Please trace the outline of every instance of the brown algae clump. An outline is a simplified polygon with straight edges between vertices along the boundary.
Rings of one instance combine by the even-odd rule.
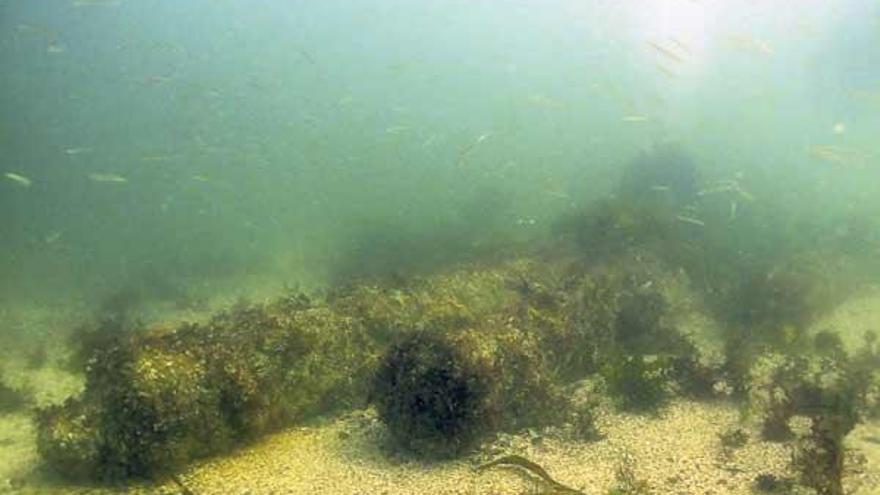
[[[236,444],[330,408],[364,402],[366,390],[365,370],[373,365],[376,353],[360,324],[322,308],[306,308],[287,313],[271,306],[246,306],[221,314],[205,325],[185,325],[172,331],[121,335],[116,341],[95,351],[88,368],[85,393],[61,405],[38,412],[38,449],[47,463],[65,476],[84,479],[113,479],[156,476],[196,458],[228,450]]]
[[[407,450],[424,457],[447,457],[459,454],[473,447],[487,434],[501,429],[520,427],[552,419],[553,404],[562,405],[561,398],[537,344],[529,335],[513,328],[489,327],[445,334],[421,332],[409,336],[391,348],[380,365],[374,384],[373,395],[381,418],[388,426],[393,438]]]

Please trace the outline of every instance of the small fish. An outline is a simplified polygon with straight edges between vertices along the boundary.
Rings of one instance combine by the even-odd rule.
[[[411,128],[410,127],[401,125],[395,125],[397,126],[392,126],[388,127],[385,129],[385,133],[394,135],[403,133],[403,132],[407,131]]]
[[[572,488],[557,481],[548,474],[546,470],[539,465],[519,455],[508,455],[486,463],[481,465],[476,468],[476,472],[481,472],[496,466],[518,466],[541,478],[551,489],[548,493],[579,495],[585,495],[584,492]]]
[[[149,155],[141,157],[142,161],[152,162],[163,161],[168,161],[174,157],[171,155]]]
[[[736,180],[728,179],[722,179],[724,180],[719,180],[711,187],[702,190],[697,193],[701,196],[713,194],[727,192],[732,192],[737,186]]]
[[[428,147],[434,144],[440,137],[440,135],[436,133],[434,133],[429,136],[422,144],[423,147]]]
[[[23,187],[29,187],[32,185],[32,181],[28,178],[22,175],[12,172],[8,172],[4,174],[6,178],[15,182],[19,184]]]
[[[679,75],[667,67],[657,62],[656,66],[659,71],[664,75],[669,78],[674,79],[679,77]]]
[[[84,147],[73,147],[64,149],[64,153],[69,156],[73,156],[81,154],[90,153],[92,148]]]
[[[647,41],[648,45],[661,54],[670,60],[680,64],[686,63],[685,59],[670,49],[663,46],[653,41]]]
[[[697,196],[705,196],[723,193],[730,193],[735,194],[746,201],[751,202],[755,200],[754,196],[740,186],[738,180],[727,179],[727,180],[718,181],[717,184],[711,187],[698,191]]]
[[[88,175],[89,179],[95,182],[108,183],[126,183],[129,181],[124,177],[114,174],[93,173]]]
[[[662,192],[669,191],[671,187],[664,185],[652,185],[650,189],[654,191]]]
[[[49,34],[48,33],[47,29],[29,24],[22,23],[15,25],[15,31],[21,33]]]
[[[306,49],[301,47],[297,47],[296,49],[302,57],[305,60],[314,67],[318,67],[318,64],[312,55]]]
[[[830,145],[816,145],[809,148],[809,154],[814,157],[830,163],[839,164],[863,164],[868,159],[869,155],[859,150],[840,146]]]
[[[621,119],[623,122],[627,122],[640,123],[649,121],[650,119],[649,117],[642,115],[629,115],[631,116],[626,116]]]
[[[697,194],[699,196],[706,196],[721,193],[734,191],[730,184],[723,184],[718,186],[717,186],[700,190]]]
[[[144,84],[148,86],[154,86],[163,84],[171,81],[172,77],[156,74],[154,75],[149,75],[144,78]]]
[[[880,90],[854,90],[849,93],[850,97],[871,104],[880,104]]]
[[[817,29],[815,25],[805,20],[799,20],[796,24],[797,31],[802,35],[809,38],[814,38],[820,35],[821,33],[819,29]]]
[[[675,37],[670,37],[669,39],[671,43],[675,45],[678,49],[684,52],[689,54],[691,53],[691,49],[683,42],[677,38]]]
[[[479,135],[474,142],[464,148],[459,154],[457,162],[457,166],[459,167],[463,166],[467,158],[474,150],[478,145],[488,139],[491,135],[491,133],[484,133]]]
[[[190,178],[193,180],[201,182],[208,182],[211,180],[206,177],[202,175],[194,175]]]
[[[116,6],[120,4],[120,0],[74,0],[71,4],[75,7],[88,7],[111,6]]]
[[[476,140],[475,145],[480,143],[484,141],[489,138],[491,134],[489,133],[485,133],[478,136],[478,138]]]
[[[63,230],[59,230],[48,233],[44,238],[44,242],[47,244],[53,244],[61,238],[65,231]]]
[[[526,99],[526,102],[531,105],[536,107],[550,109],[561,109],[565,107],[562,103],[543,94],[533,94]]]
[[[695,218],[682,215],[678,215],[674,218],[682,222],[687,223],[698,226],[703,227],[705,226],[705,222]]]
[[[566,200],[571,199],[569,194],[566,193],[562,191],[556,190],[547,190],[546,193],[549,196],[554,198]]]
[[[755,201],[755,197],[750,193],[742,188],[737,184],[734,190],[739,196],[741,198],[749,202],[751,202]]]
[[[48,43],[46,51],[51,54],[59,54],[65,52],[66,50],[65,46],[59,42],[55,41],[52,41]]]
[[[846,131],[846,127],[844,123],[840,122],[838,122],[833,126],[832,131],[834,134],[838,135],[842,134]]]
[[[763,55],[772,55],[774,52],[770,45],[765,41],[745,35],[732,35],[727,38],[730,43],[737,48],[742,50],[760,54]]]

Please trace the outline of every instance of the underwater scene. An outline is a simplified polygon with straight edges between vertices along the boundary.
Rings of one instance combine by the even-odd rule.
[[[880,494],[880,3],[876,0],[545,0],[0,0],[0,494],[605,495]]]

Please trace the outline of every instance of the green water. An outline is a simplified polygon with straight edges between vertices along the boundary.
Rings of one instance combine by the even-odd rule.
[[[308,290],[366,280],[393,283],[413,275],[437,273],[463,262],[488,263],[545,250],[571,239],[570,220],[599,203],[620,196],[633,162],[670,148],[694,165],[694,187],[686,200],[664,204],[674,224],[707,233],[703,245],[734,266],[792,264],[792,253],[845,258],[853,285],[877,286],[880,275],[880,2],[869,0],[783,2],[675,0],[605,2],[425,0],[323,1],[272,1],[0,0],[0,330],[15,341],[51,342],[78,318],[110,306],[142,311],[144,319],[162,319],[148,310],[202,312],[240,298],[258,298],[294,286]],[[677,186],[665,178],[634,193],[664,197]]]
[[[395,257],[376,254],[396,244],[414,243],[411,252],[401,253],[407,268],[432,259],[442,263],[472,254],[482,245],[542,238],[559,215],[611,192],[622,167],[641,151],[667,139],[680,143],[694,157],[705,182],[735,179],[782,224],[795,217],[815,227],[813,235],[832,236],[850,228],[863,228],[877,250],[878,110],[880,106],[880,31],[877,2],[806,2],[795,14],[780,6],[676,1],[606,5],[572,2],[186,2],[84,2],[2,2],[0,20],[2,61],[2,170],[28,178],[30,187],[4,176],[0,184],[3,218],[0,288],[5,300],[99,298],[125,287],[149,284],[158,295],[245,274],[267,274],[278,280],[320,283],[348,272],[393,270]],[[834,146],[825,159],[810,150],[815,146]]]

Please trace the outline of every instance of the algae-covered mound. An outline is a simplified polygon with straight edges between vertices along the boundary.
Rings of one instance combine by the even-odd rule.
[[[402,334],[382,358],[372,394],[381,418],[397,442],[419,456],[442,457],[462,453],[486,435],[495,431],[558,421],[567,408],[558,391],[568,383],[602,371],[610,383],[609,390],[625,407],[642,410],[656,408],[671,389],[689,391],[711,371],[700,366],[701,350],[676,324],[671,300],[676,290],[687,291],[676,277],[658,261],[650,263],[647,257],[637,261],[622,257],[598,267],[572,263],[553,263],[524,260],[495,273],[507,280],[509,294],[468,317],[457,319],[455,325],[417,326],[420,330]],[[445,308],[444,298],[422,301],[422,314],[438,314],[432,307]]]
[[[559,391],[569,382],[600,372],[618,378],[608,390],[623,395],[621,402],[641,407],[644,387],[667,388],[694,378],[700,350],[675,323],[673,301],[688,290],[663,263],[642,254],[638,259],[628,255],[595,266],[575,260],[519,260],[493,266],[464,267],[449,272],[408,280],[395,286],[363,285],[333,289],[319,303],[302,296],[289,296],[267,305],[241,306],[217,316],[207,324],[190,324],[171,329],[114,333],[89,352],[86,389],[82,395],[39,413],[39,450],[49,465],[69,477],[92,479],[150,476],[178,467],[195,458],[222,452],[261,434],[335,408],[355,407],[370,397],[397,443],[421,455],[438,457],[460,454],[492,432],[558,421],[565,415],[565,403]],[[644,381],[645,373],[630,374],[620,363],[662,363],[664,368],[658,380]]]
[[[397,442],[420,456],[443,457],[458,454],[475,445],[482,436],[500,429],[547,422],[562,403],[555,380],[534,337],[513,327],[490,326],[445,334],[422,332],[410,336],[392,347],[383,360],[375,381],[374,392],[380,416]]]
[[[289,294],[268,305],[240,306],[216,316],[208,324],[184,325],[170,330],[124,331],[112,325],[100,325],[80,354],[88,360],[85,392],[61,405],[38,412],[38,447],[47,464],[65,476],[82,479],[113,479],[153,475],[178,467],[195,458],[222,452],[261,434],[325,411],[364,405],[380,351],[388,341],[420,329],[461,330],[510,305],[517,292],[507,287],[508,266],[490,268],[466,269],[410,280],[404,285],[394,287],[363,284],[335,289],[317,303],[300,294]]]
[[[447,273],[412,280],[404,286],[393,289],[362,285],[332,299],[331,306],[347,314],[357,315],[376,339],[391,343],[378,368],[371,395],[382,419],[398,444],[417,454],[432,457],[444,457],[459,453],[474,445],[483,435],[497,430],[550,420],[546,405],[559,401],[556,379],[549,369],[547,352],[539,335],[528,328],[517,326],[525,314],[538,315],[530,309],[534,301],[547,299],[535,293],[542,287],[533,275],[538,269],[548,272],[557,267],[549,263],[537,265],[529,260],[520,260],[495,266],[463,268]]]
[[[395,285],[360,284],[336,289],[328,296],[328,307],[333,311],[353,317],[363,322],[370,336],[381,342],[392,342],[399,336],[420,330],[435,329],[449,330],[465,328],[476,324],[488,315],[496,314],[514,304],[519,298],[519,294],[511,287],[510,280],[526,267],[524,261],[514,261],[494,266],[467,266],[429,276],[412,278]]]
[[[347,406],[364,401],[367,371],[373,369],[376,352],[361,325],[355,320],[318,307],[294,307],[281,305],[240,307],[220,315],[205,325],[185,325],[173,330],[126,334],[96,350],[88,367],[85,393],[62,404],[39,412],[38,449],[48,464],[67,477],[90,479],[110,479],[154,475],[176,467],[195,458],[224,451],[242,441],[332,407]]]

